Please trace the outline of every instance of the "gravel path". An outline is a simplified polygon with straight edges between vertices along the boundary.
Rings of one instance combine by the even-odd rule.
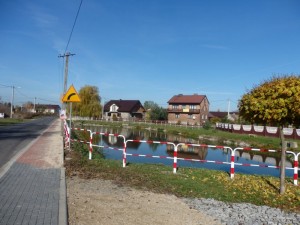
[[[98,224],[113,225],[181,225],[183,224],[188,225],[201,224],[205,225],[220,224],[217,220],[198,211],[190,208],[185,202],[172,195],[156,194],[151,192],[138,190],[128,187],[120,187],[114,184],[110,181],[102,180],[84,180],[77,177],[67,179],[68,210],[69,214],[69,225],[94,225]]]
[[[190,207],[206,213],[208,215],[217,217],[223,224],[233,225],[246,224],[252,225],[257,224],[257,225],[264,224],[300,224],[300,214],[292,213],[286,213],[278,209],[265,206],[256,206],[252,204],[244,203],[227,204],[223,202],[218,201],[211,199],[185,199],[185,201]]]
[[[211,199],[196,199],[178,198],[173,195],[158,194],[147,191],[143,191],[128,187],[121,187],[114,184],[110,181],[97,179],[91,180],[87,180],[76,177],[67,178],[67,191],[68,199],[69,225],[88,225],[92,224],[119,225],[139,224],[148,225],[158,224],[165,225],[199,225],[203,224],[208,225],[226,224],[230,225],[241,224],[300,224],[300,214],[290,213],[285,213],[277,209],[264,206],[260,207],[249,204],[226,204],[222,202]]]

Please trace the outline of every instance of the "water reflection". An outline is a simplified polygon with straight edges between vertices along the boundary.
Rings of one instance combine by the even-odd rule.
[[[187,145],[180,145],[178,148],[178,167],[192,167],[214,169],[230,172],[230,164],[206,163],[200,161],[207,160],[218,162],[230,162],[231,152],[228,150]],[[136,130],[121,128],[111,128],[99,126],[94,126],[85,128],[97,132],[123,135],[128,140],[148,140],[164,142],[183,143],[204,144],[199,142],[199,140],[195,140],[176,135],[171,135],[164,132],[160,132],[156,130]],[[134,142],[128,141],[127,146],[126,153],[133,154],[162,156],[169,157],[173,157],[174,145],[153,143],[149,144],[140,142]],[[235,158],[235,163],[250,164],[262,164],[272,166],[280,166],[280,155],[272,153],[272,155],[265,154],[257,154],[257,152],[236,151]],[[122,159],[123,138],[112,136],[107,136],[99,135],[99,138],[92,137],[94,138],[100,146],[105,146],[119,149],[119,151],[113,151],[107,148],[100,148],[106,158],[120,160]],[[235,171],[248,174],[269,175],[279,177],[279,169],[270,168],[248,167],[235,165]],[[127,162],[148,163],[160,163],[168,165],[172,165],[173,161],[169,159],[146,157],[137,157],[127,156]],[[293,170],[287,170],[287,177],[293,177]],[[293,162],[287,160],[286,165],[288,167],[293,167]]]

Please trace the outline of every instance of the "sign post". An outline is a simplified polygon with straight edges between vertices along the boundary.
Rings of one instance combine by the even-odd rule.
[[[70,119],[69,126],[71,130],[72,113],[72,103],[75,102],[79,102],[81,101],[79,96],[76,90],[73,85],[71,85],[67,92],[66,92],[62,98],[62,102],[69,102],[70,104],[70,116],[69,114]]]

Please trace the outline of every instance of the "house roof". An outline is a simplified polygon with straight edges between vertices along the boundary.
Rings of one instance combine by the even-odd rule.
[[[178,94],[180,95],[175,95],[167,102],[173,104],[178,104],[182,103],[187,104],[198,104],[202,102],[206,97],[205,95],[200,95],[196,94],[192,95],[186,95]]]
[[[215,111],[211,111],[210,113],[209,111],[209,117],[214,117],[223,118],[227,116],[228,114],[228,112]]]
[[[41,108],[42,107],[48,109],[52,109],[59,110],[61,107],[58,105],[44,104],[36,104],[36,108]]]
[[[117,110],[120,112],[137,112],[141,107],[144,108],[139,100],[125,100],[119,99],[121,100],[111,100],[105,104],[104,108],[105,109],[103,110],[108,112],[110,110],[110,106],[114,104],[118,106],[119,109]]]
[[[210,110],[209,115],[208,117],[213,118],[213,117],[224,118],[228,116],[228,112],[215,111],[211,111]],[[231,112],[229,113],[231,117],[236,117],[234,118],[238,117],[238,114],[240,113],[236,112]]]

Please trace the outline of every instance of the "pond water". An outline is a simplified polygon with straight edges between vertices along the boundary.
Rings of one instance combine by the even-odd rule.
[[[226,149],[196,147],[183,145],[184,146],[178,148],[178,158],[177,165],[180,171],[180,167],[204,168],[208,169],[221,170],[230,173],[230,165],[231,151]],[[147,157],[127,155],[127,163],[143,163],[160,164],[169,165],[172,169],[173,165],[173,159],[163,158],[155,158],[150,156],[174,157],[173,156],[174,145],[158,144],[151,144],[139,142],[128,142],[126,150],[127,154],[142,155],[147,155]],[[192,139],[188,139],[175,135],[169,135],[162,133],[145,130],[141,131],[136,131],[128,129],[116,130],[109,130],[108,128],[98,127],[97,132],[120,134],[125,136],[126,140],[148,140],[164,142],[182,143],[205,144],[213,144],[211,143],[201,143]],[[97,141],[97,145],[106,147],[98,148],[98,151],[102,152],[107,159],[122,160],[123,138],[117,138],[119,137],[98,135],[98,137],[92,138]],[[261,155],[254,152],[236,151],[235,156],[235,163],[246,164],[266,165],[271,166],[279,166],[280,160],[280,154],[265,155]],[[267,175],[276,177],[280,177],[280,170],[276,168],[260,167],[235,165],[235,173],[253,174],[262,175]],[[286,176],[292,178],[294,172],[292,168],[293,162],[287,160],[285,165],[291,169],[286,169]],[[192,160],[203,160],[214,161],[211,162],[191,161]],[[95,128],[88,128],[95,132]],[[216,143],[212,145],[218,145]],[[217,162],[223,162],[222,164]]]

